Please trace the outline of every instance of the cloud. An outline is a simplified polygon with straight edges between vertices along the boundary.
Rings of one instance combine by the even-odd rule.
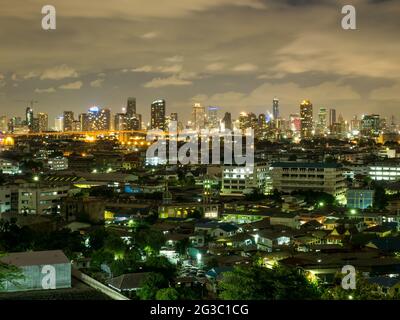
[[[67,78],[74,78],[78,77],[78,74],[75,69],[71,68],[66,65],[61,65],[51,68],[50,68],[44,71],[40,77],[41,80],[59,80]]]
[[[183,70],[183,66],[179,64],[173,64],[175,65],[165,66],[155,66],[145,65],[141,67],[136,68],[129,70],[132,72],[151,73],[178,73],[182,71]]]
[[[90,85],[91,87],[98,88],[102,87],[102,85],[105,80],[106,79],[97,79],[92,81],[91,80]]]
[[[74,82],[66,84],[59,86],[59,89],[70,90],[77,90],[81,89],[81,88],[83,85],[82,81],[77,81],[75,82]]]
[[[36,88],[34,91],[34,92],[39,94],[46,93],[52,93],[56,92],[56,89],[53,87],[49,87],[51,88],[42,89]]]
[[[153,39],[157,37],[158,35],[158,33],[156,32],[148,32],[150,33],[146,33],[140,36],[143,39]]]
[[[373,90],[370,94],[370,98],[372,99],[381,100],[395,100],[399,101],[400,99],[400,82],[399,82],[394,85],[390,87],[385,88],[381,88]]]
[[[255,71],[259,68],[257,66],[251,63],[243,63],[245,64],[240,64],[232,68],[233,71],[238,72],[250,72]]]
[[[146,88],[157,88],[169,86],[184,86],[191,85],[192,81],[187,80],[178,78],[177,76],[170,76],[172,77],[164,78],[155,78],[148,82],[143,85]]]
[[[175,55],[177,56],[168,57],[164,59],[166,61],[172,63],[179,63],[183,62],[184,58],[183,56]]]
[[[215,62],[217,63],[212,63],[208,65],[207,65],[205,69],[208,71],[214,72],[216,71],[220,71],[224,69],[225,65],[226,64],[219,62]]]

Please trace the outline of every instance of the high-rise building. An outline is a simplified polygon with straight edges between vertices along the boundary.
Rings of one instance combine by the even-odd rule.
[[[289,118],[290,126],[290,130],[295,134],[299,133],[301,130],[301,119],[299,114],[290,114]]]
[[[218,113],[219,109],[218,107],[210,106],[208,108],[208,128],[211,129],[217,129],[219,128],[219,124]]]
[[[308,100],[303,100],[300,106],[301,127],[301,137],[304,138],[309,138],[312,136],[313,126],[313,107],[310,101]]]
[[[33,114],[33,109],[31,107],[27,107],[26,110],[26,125],[30,128],[28,129],[32,129],[34,113]]]
[[[55,122],[54,127],[55,131],[59,132],[64,131],[63,124],[64,126],[63,116],[59,116],[55,118]]]
[[[192,110],[192,119],[193,129],[197,130],[195,131],[200,131],[200,130],[205,128],[206,119],[205,108],[199,103],[195,103]]]
[[[82,131],[81,124],[82,123],[78,120],[74,120],[72,124],[72,130],[73,132],[77,132]]]
[[[273,101],[273,118],[274,120],[278,119],[280,114],[279,111],[279,100],[278,98],[274,98]]]
[[[128,117],[133,117],[136,113],[136,98],[134,97],[129,97],[127,101],[127,104],[126,113]]]
[[[375,136],[379,135],[379,132],[381,128],[381,121],[380,116],[376,114],[371,114],[373,115],[364,115],[361,121],[361,132],[363,135],[370,136]]]
[[[336,122],[336,109],[329,109],[329,128],[331,128]]]
[[[171,121],[175,121],[178,122],[178,113],[171,113],[170,115],[170,119]]]
[[[8,131],[8,123],[7,116],[0,116],[0,132],[4,132]]]
[[[72,126],[74,119],[74,113],[71,111],[64,111],[63,116],[63,121],[64,121],[63,125],[64,131],[69,132],[67,131],[72,131]]]
[[[127,114],[121,113],[116,113],[114,117],[114,129],[118,131],[122,131],[127,130],[128,126],[127,125]]]
[[[81,130],[84,131],[89,131],[89,117],[87,113],[82,113],[79,115],[79,119]]]
[[[111,120],[111,111],[108,109],[103,109],[96,106],[89,108],[88,114],[89,130],[97,131],[102,130],[110,130]]]
[[[232,120],[231,113],[227,112],[226,112],[222,121],[223,129],[228,130],[232,130]]]
[[[324,135],[327,131],[327,112],[326,108],[320,108],[318,115],[317,130],[317,134],[320,135]]]
[[[44,113],[38,113],[39,131],[39,132],[43,132],[48,131],[48,114]]]
[[[165,120],[166,104],[165,100],[161,99],[157,100],[155,100],[151,105],[151,121],[150,125],[151,129],[156,129],[165,130]]]

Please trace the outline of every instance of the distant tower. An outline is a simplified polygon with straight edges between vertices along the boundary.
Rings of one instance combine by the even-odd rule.
[[[192,110],[192,122],[195,130],[198,131],[205,128],[205,123],[206,119],[205,108],[199,103],[195,103]]]
[[[151,105],[151,129],[156,129],[165,130],[165,120],[166,104],[165,100],[161,99],[159,100],[155,100]]]
[[[312,136],[313,124],[313,106],[309,100],[303,100],[300,106],[301,127],[301,137],[304,138],[309,138]]]
[[[27,107],[26,110],[26,124],[31,130],[33,123],[33,119],[34,115],[32,107]]]
[[[278,119],[280,114],[279,113],[279,100],[278,98],[274,98],[273,101],[273,118],[274,120]]]
[[[227,130],[232,130],[232,120],[231,113],[227,112],[226,112],[222,121],[224,125],[226,131]]]

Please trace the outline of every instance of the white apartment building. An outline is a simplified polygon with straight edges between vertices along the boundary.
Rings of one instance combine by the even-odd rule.
[[[400,180],[400,163],[394,162],[388,162],[390,163],[385,163],[370,165],[368,168],[368,176],[372,179],[378,181],[393,181]]]
[[[340,164],[332,163],[316,163],[294,162],[278,162],[271,165],[271,175],[273,188],[279,191],[288,193],[294,191],[305,190],[309,190],[328,193],[338,198],[338,200],[345,197],[346,187],[344,172],[342,167]]]
[[[11,175],[17,174],[21,172],[17,163],[11,160],[5,159],[0,159],[0,173]]]
[[[67,170],[68,168],[68,159],[65,157],[57,157],[55,158],[49,158],[47,161],[47,166],[50,170],[54,171],[58,171]]]
[[[61,202],[62,198],[67,197],[71,189],[70,186],[43,186],[35,184],[25,184],[18,187],[16,192],[18,193],[17,202],[17,208],[15,208],[18,213],[43,215],[50,214],[59,214],[61,211]]]
[[[271,190],[271,185],[272,181],[269,174],[269,164],[266,162],[257,162],[252,166],[228,165],[223,166],[222,178],[222,182],[221,195],[243,195],[252,191],[256,189],[264,193],[268,193],[269,190]]]

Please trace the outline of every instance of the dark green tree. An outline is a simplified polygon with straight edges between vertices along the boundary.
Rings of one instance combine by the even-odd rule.
[[[161,274],[157,273],[149,273],[145,278],[140,284],[140,288],[137,293],[138,297],[142,300],[154,300],[156,297],[157,292],[161,289],[169,287],[168,286],[168,282],[166,278]]]

